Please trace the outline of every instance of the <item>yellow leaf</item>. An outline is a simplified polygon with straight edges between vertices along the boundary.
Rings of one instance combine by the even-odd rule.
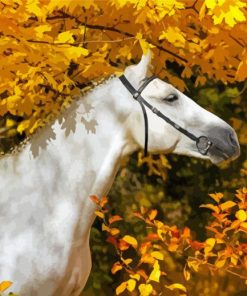
[[[69,47],[63,48],[59,50],[63,52],[62,53],[68,58],[66,59],[77,61],[77,59],[81,57],[82,56],[87,56],[89,52],[88,50],[82,47],[71,46]]]
[[[177,47],[184,47],[186,41],[185,36],[185,34],[177,27],[170,26],[165,30],[167,31],[163,31],[161,35],[159,36],[159,40],[161,40],[165,39],[172,44],[173,44]]]
[[[56,41],[55,39],[55,43],[72,43],[74,42],[73,33],[69,31],[64,31],[66,32],[63,32],[58,35]]]
[[[185,281],[189,281],[191,277],[191,274],[186,267],[186,265],[183,270],[183,274],[185,279],[187,280]]]
[[[127,282],[127,290],[131,292],[135,289],[136,285],[136,281],[133,279],[129,279]]]
[[[187,262],[189,267],[191,268],[196,272],[200,271],[199,270],[200,262],[196,260],[189,258]]]
[[[124,282],[120,284],[116,289],[116,295],[118,295],[124,292],[127,287],[127,282]]]
[[[156,259],[160,260],[164,260],[164,257],[162,253],[158,251],[153,251],[152,253],[151,251],[151,256],[155,258]]]
[[[160,275],[161,275],[160,268],[158,261],[156,261],[154,265],[153,269],[149,277],[149,280],[151,280],[159,283]]]
[[[233,254],[230,259],[232,264],[235,266],[238,264],[239,257],[235,254]]]
[[[99,211],[95,211],[95,214],[102,219],[104,219],[104,213],[103,213]]]
[[[132,275],[130,273],[130,276],[131,278],[136,280],[139,281],[140,279],[140,274],[136,274]]]
[[[140,296],[148,296],[152,293],[153,289],[152,285],[150,284],[140,284],[138,288],[140,292]]]
[[[246,221],[247,217],[247,215],[246,211],[242,210],[240,210],[236,212],[236,215],[235,215],[238,220],[242,222]]]
[[[12,282],[10,281],[4,281],[0,283],[0,292],[3,292],[9,288],[12,284]]]
[[[39,0],[27,0],[26,8],[29,13],[32,14],[37,15],[35,16],[39,17],[43,16],[44,13],[42,12],[41,5]]]
[[[179,283],[175,283],[168,286],[167,284],[166,287],[167,288],[171,290],[179,289],[180,290],[184,292],[187,292],[187,290],[185,286]]]
[[[129,244],[135,248],[137,248],[138,244],[137,240],[133,237],[128,235],[127,235],[122,238],[122,239]]]
[[[110,232],[110,228],[106,225],[103,223],[102,226],[102,231],[105,231]]]
[[[215,8],[215,7],[217,3],[217,1],[213,0],[205,0],[205,3],[206,7],[211,9]]]
[[[130,258],[126,258],[128,259],[121,258],[121,259],[125,265],[130,265],[128,264],[132,263],[133,260]]]
[[[226,259],[220,259],[216,261],[215,265],[217,268],[221,268],[225,265],[226,261]]]
[[[110,231],[111,235],[115,236],[116,235],[120,233],[120,230],[117,228],[111,228]]]
[[[206,245],[204,248],[205,254],[209,253],[214,247],[216,242],[216,239],[212,238],[209,238],[205,241]]]
[[[222,211],[224,211],[235,206],[237,204],[235,202],[231,201],[226,201],[228,202],[224,202],[224,203],[219,205]]]
[[[51,25],[47,24],[43,25],[41,25],[34,28],[36,29],[34,29],[36,33],[36,35],[38,38],[42,38],[44,34],[44,32],[51,31],[52,28]]]
[[[21,135],[23,132],[23,131],[27,130],[30,124],[30,120],[25,120],[21,121],[18,125],[17,130]]]

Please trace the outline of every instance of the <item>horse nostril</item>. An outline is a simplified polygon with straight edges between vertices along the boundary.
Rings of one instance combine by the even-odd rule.
[[[228,139],[230,144],[235,147],[238,147],[238,143],[235,136],[233,132],[231,131],[228,136]]]

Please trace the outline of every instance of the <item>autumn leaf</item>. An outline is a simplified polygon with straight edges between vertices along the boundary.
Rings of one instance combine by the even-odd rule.
[[[151,210],[148,214],[148,216],[151,221],[154,220],[157,215],[158,211],[155,209]]]
[[[3,292],[9,288],[13,283],[10,281],[2,281],[0,284],[0,292]]]
[[[236,217],[239,221],[243,222],[247,220],[247,215],[246,211],[242,210],[238,210],[240,211],[237,211],[235,215]]]
[[[127,289],[129,292],[133,292],[136,286],[136,281],[133,279],[129,279],[127,282]]]
[[[155,261],[152,272],[151,273],[149,277],[150,282],[151,281],[154,281],[159,283],[161,274],[160,267],[158,261]]]
[[[220,200],[225,196],[221,193],[213,193],[215,194],[210,194],[208,195],[218,203],[220,202]]]
[[[118,215],[114,215],[115,216],[111,216],[109,219],[109,224],[110,224],[123,220],[122,217],[121,217]]]
[[[100,201],[98,197],[94,195],[91,195],[90,198],[94,203],[99,204],[99,200]]]
[[[236,203],[232,201],[228,201],[226,202],[225,202],[219,205],[219,206],[223,212],[224,211],[227,210],[235,206],[236,204]]]
[[[121,239],[123,240],[135,248],[137,248],[138,244],[137,240],[133,237],[128,235],[126,235]]]
[[[114,274],[119,271],[123,268],[120,262],[116,262],[116,264],[115,262],[111,269],[112,274]]]
[[[122,293],[126,290],[128,284],[126,283],[128,282],[122,282],[116,289],[116,295],[120,295]]]
[[[205,254],[209,254],[207,253],[211,252],[215,245],[216,241],[216,239],[214,238],[208,238],[205,242],[206,246],[205,244],[204,250]]]
[[[95,211],[95,213],[99,218],[104,219],[104,215],[105,217],[104,213],[103,213],[100,211]]]
[[[151,295],[151,294],[153,290],[153,288],[151,284],[140,284],[138,288],[140,293],[140,296],[147,296]]]
[[[156,259],[160,260],[164,260],[164,257],[162,253],[158,251],[153,251],[152,253],[151,251],[151,256],[155,258]]]
[[[167,285],[166,284],[166,288],[170,289],[168,290],[173,290],[177,289],[183,291],[183,292],[187,292],[186,286],[185,288],[182,284],[178,283],[173,283],[175,284]]]
[[[212,204],[203,204],[199,206],[202,208],[206,208],[210,209],[215,212],[217,213],[221,212],[220,211],[219,207]]]

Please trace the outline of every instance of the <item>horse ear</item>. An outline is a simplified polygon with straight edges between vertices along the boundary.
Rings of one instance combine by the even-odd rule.
[[[139,63],[135,65],[127,67],[124,73],[124,74],[130,81],[133,85],[136,88],[140,86],[142,80],[150,74],[152,66],[151,64],[152,54],[152,53],[149,49],[146,54],[143,54],[141,59]]]

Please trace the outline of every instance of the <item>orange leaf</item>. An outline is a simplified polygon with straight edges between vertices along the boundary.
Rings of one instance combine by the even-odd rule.
[[[157,215],[158,211],[155,209],[151,210],[148,214],[148,216],[151,221],[154,220]]]
[[[111,269],[112,274],[116,274],[115,273],[123,268],[119,261],[115,263],[114,264]]]
[[[247,233],[247,222],[244,222],[240,224],[240,230],[241,230],[246,233]]]
[[[116,215],[109,218],[109,224],[111,224],[118,221],[121,221],[122,219],[120,216]]]
[[[220,211],[219,207],[211,204],[203,204],[199,206],[201,207],[199,208],[206,208],[210,209],[215,212],[217,213],[221,212]]]
[[[137,274],[140,275],[146,282],[148,278],[148,277],[146,273],[143,269],[139,270],[138,269]]]
[[[139,249],[139,250],[142,255],[146,253],[147,253],[148,250],[151,246],[151,242],[150,241],[142,243]]]
[[[130,246],[129,244],[124,241],[125,240],[120,239],[119,241],[118,248],[121,250],[119,251],[124,251],[128,249]]]
[[[118,295],[124,292],[127,287],[127,282],[124,282],[120,284],[116,289],[116,295]]]
[[[0,292],[3,292],[9,288],[13,283],[10,281],[4,281],[0,283]]]
[[[228,210],[229,209],[235,206],[236,204],[236,203],[232,201],[229,201],[225,202],[219,205],[222,211]]]
[[[208,195],[218,203],[220,202],[220,200],[225,196],[221,193],[216,193],[214,194],[210,194]]]
[[[103,197],[102,198],[100,202],[100,207],[104,207],[108,202],[107,196],[106,198],[105,196]]]
[[[91,195],[90,198],[94,203],[99,204],[99,198],[97,196],[93,195]]]
[[[202,249],[205,245],[206,244],[198,241],[192,241],[190,244],[193,249],[198,250]]]

